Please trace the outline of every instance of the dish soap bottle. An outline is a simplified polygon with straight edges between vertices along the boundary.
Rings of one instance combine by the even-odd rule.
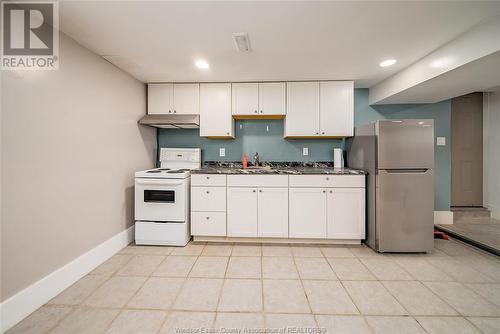
[[[248,167],[248,156],[245,152],[242,157],[242,165],[244,169]]]

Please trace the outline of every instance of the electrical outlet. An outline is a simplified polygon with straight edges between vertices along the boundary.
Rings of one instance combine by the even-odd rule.
[[[436,140],[436,145],[439,146],[446,146],[446,137],[437,137]]]
[[[309,148],[305,147],[303,149],[303,156],[308,156],[309,154],[308,155],[309,151],[308,153],[308,149]]]
[[[219,156],[221,157],[225,157],[225,148],[219,148]]]

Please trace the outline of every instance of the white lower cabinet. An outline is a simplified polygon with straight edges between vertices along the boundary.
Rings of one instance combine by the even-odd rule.
[[[277,237],[288,238],[288,188],[263,188],[258,190],[258,237]]]
[[[327,220],[327,207],[326,190],[321,188],[289,188],[289,198],[289,236],[292,238],[326,238],[327,234],[326,222]]]
[[[237,237],[288,237],[288,188],[257,188],[235,187],[227,187],[227,230],[228,236]]]
[[[199,236],[226,236],[226,212],[192,212],[191,217],[191,231],[192,235]]]
[[[258,209],[257,205],[258,197],[256,188],[228,187],[227,190],[227,235],[231,237],[257,237],[258,223]]]
[[[327,238],[336,239],[365,239],[365,188],[335,188],[328,190],[327,199]]]

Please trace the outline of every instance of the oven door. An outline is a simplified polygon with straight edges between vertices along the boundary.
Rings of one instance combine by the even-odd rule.
[[[186,206],[187,184],[184,179],[158,179],[136,178],[135,183],[135,220],[140,221],[171,222],[182,222],[186,221],[187,210]]]

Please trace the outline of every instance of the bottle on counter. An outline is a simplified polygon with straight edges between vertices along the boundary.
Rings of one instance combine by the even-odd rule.
[[[247,168],[248,166],[248,156],[245,152],[242,157],[242,166],[243,168]]]

